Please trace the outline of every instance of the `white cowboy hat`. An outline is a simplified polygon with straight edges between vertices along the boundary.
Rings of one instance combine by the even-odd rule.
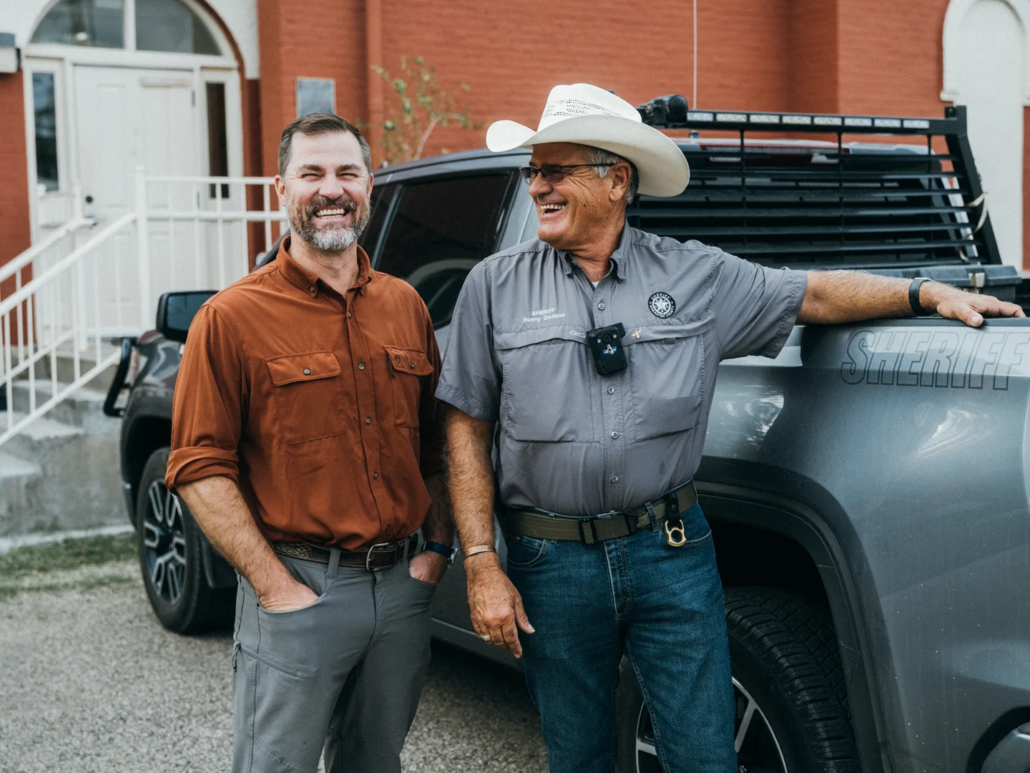
[[[566,142],[586,145],[603,149],[626,158],[636,166],[639,174],[639,193],[647,195],[665,197],[676,196],[684,190],[689,180],[689,167],[683,153],[672,139],[652,127],[644,125],[638,112],[631,104],[605,90],[589,84],[558,85],[550,91],[537,131],[509,120],[497,121],[488,128],[486,140],[490,151],[501,152],[519,147],[530,148],[536,144]]]

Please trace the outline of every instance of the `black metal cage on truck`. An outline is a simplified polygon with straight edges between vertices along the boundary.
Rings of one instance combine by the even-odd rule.
[[[681,195],[671,198],[642,197],[629,211],[629,222],[640,229],[679,239],[694,238],[750,260],[770,266],[865,269],[902,276],[924,276],[975,290],[989,285],[994,293],[1010,301],[1020,280],[1014,267],[1002,265],[992,225],[986,214],[987,201],[973,163],[967,130],[965,106],[947,107],[943,119],[689,110],[681,96],[655,99],[639,108],[645,123],[667,130],[691,130],[691,137],[681,146],[691,165],[691,183]],[[721,133],[722,139],[698,136],[700,131]],[[947,152],[935,152],[934,143],[945,146]]]

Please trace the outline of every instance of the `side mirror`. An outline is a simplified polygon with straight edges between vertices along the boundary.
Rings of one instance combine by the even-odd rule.
[[[186,342],[188,330],[192,320],[200,308],[216,291],[166,292],[160,296],[157,311],[156,328],[166,339],[182,343]]]

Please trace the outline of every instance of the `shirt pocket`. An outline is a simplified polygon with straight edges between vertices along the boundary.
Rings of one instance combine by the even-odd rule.
[[[593,407],[593,393],[598,378],[587,348],[584,331],[564,328],[495,333],[495,346],[502,368],[502,424],[508,436],[517,441],[536,442],[595,442]]]
[[[630,385],[633,397],[632,410],[635,417],[636,440],[644,440],[694,429],[699,420],[707,389],[706,350],[705,333],[711,326],[677,325],[642,328],[624,338],[629,360]]]
[[[417,349],[407,349],[385,345],[387,364],[391,379],[391,388],[394,410],[395,424],[415,430],[419,428],[419,410],[421,402],[422,378],[431,375],[434,369],[425,352]]]
[[[295,444],[343,434],[346,428],[343,407],[343,395],[339,378],[342,371],[340,363],[330,350],[269,358],[266,362],[274,388],[280,428],[286,443]]]

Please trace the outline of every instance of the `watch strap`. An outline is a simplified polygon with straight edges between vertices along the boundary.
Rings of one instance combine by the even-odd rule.
[[[926,316],[934,313],[926,310],[921,304],[919,298],[920,291],[922,284],[929,280],[924,277],[916,277],[911,283],[909,289],[909,301],[912,311],[915,316]]]
[[[444,556],[447,560],[448,566],[452,564],[457,551],[451,546],[446,545],[442,543],[430,541],[426,541],[422,543],[421,552],[430,551],[438,553]]]

